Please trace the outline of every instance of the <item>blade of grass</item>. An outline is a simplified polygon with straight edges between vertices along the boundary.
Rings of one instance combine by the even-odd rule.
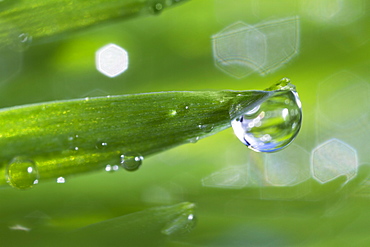
[[[53,36],[62,33],[78,30],[104,22],[120,19],[124,19],[160,13],[162,10],[188,0],[90,0],[17,0],[0,2],[0,46],[8,45],[20,49],[23,45],[31,40],[39,40],[42,38]]]
[[[107,165],[117,168],[125,162],[133,162],[139,165],[143,157],[186,143],[195,142],[200,139],[214,134],[231,126],[231,118],[243,113],[248,107],[252,107],[273,92],[267,91],[178,91],[101,97],[43,103],[7,108],[0,110],[0,147],[2,151],[0,157],[0,186],[9,183],[13,186],[21,189],[30,187],[40,179],[57,178],[89,171],[106,169]],[[276,85],[269,88],[269,90],[280,90],[281,85],[288,82],[283,80]]]
[[[153,241],[157,241],[154,245],[159,246],[158,241],[164,242],[169,236],[181,235],[189,232],[194,228],[195,224],[194,211],[195,213],[195,204],[187,202],[177,204],[168,206],[161,206],[148,209],[138,212],[118,217],[87,226],[79,229],[70,234],[68,237],[74,244],[79,243],[86,245],[86,243],[90,243],[95,246],[108,245],[115,245],[120,242],[123,246],[141,245],[153,246]]]
[[[99,169],[103,170],[107,164],[120,165],[121,161],[121,155],[134,154],[145,156],[168,149],[175,146],[195,141],[230,127],[230,108],[241,103],[245,106],[251,104],[269,93],[265,91],[202,91],[198,92],[166,92],[90,98],[44,103],[8,108],[0,110],[0,146],[2,151],[1,155],[0,184],[6,184],[6,168],[17,156],[32,161],[37,168],[37,175],[39,179],[52,178]],[[13,175],[22,177],[22,171],[15,171]]]

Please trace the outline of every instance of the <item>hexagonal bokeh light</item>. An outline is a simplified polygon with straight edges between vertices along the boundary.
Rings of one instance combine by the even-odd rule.
[[[109,77],[115,77],[121,74],[127,70],[128,66],[128,54],[126,50],[117,45],[113,44],[109,44],[99,49],[96,53],[96,67],[98,71],[105,75]]]
[[[340,176],[347,176],[347,182],[352,179],[357,175],[358,165],[358,161],[357,154],[356,150],[347,144],[337,139],[333,138],[316,147],[312,152],[311,157],[311,164],[312,174],[314,179],[321,183],[325,183],[330,181]]]

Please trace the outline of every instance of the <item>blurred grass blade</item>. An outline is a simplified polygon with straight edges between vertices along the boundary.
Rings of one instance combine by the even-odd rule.
[[[104,22],[130,18],[160,13],[163,10],[174,5],[188,0],[31,0],[13,0],[9,1],[0,1],[0,46],[8,45],[20,49],[27,43],[44,38],[67,32],[81,29]]]
[[[73,242],[74,246],[80,244],[85,247],[87,243],[94,246],[125,246],[136,246],[139,244],[149,244],[147,246],[160,246],[159,242],[164,242],[168,236],[176,235],[189,232],[194,228],[195,224],[194,214],[195,208],[195,204],[188,202],[185,202],[174,205],[157,207],[126,215],[104,221],[84,227],[73,232],[68,238]]]

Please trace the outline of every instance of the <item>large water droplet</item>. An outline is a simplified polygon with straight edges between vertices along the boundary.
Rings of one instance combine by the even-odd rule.
[[[20,189],[27,189],[32,187],[33,185],[38,183],[38,179],[39,175],[37,167],[34,161],[30,159],[23,157],[16,157],[8,164],[6,172],[7,181],[12,187]]]
[[[266,97],[256,104],[251,107],[247,108],[243,114],[234,118],[231,123],[237,137],[246,145],[253,150],[259,152],[273,152],[283,148],[289,144],[296,136],[300,130],[302,118],[301,103],[297,92],[292,84],[286,83],[283,85],[274,86],[279,90],[271,91],[270,95]]]
[[[144,158],[144,157],[139,154],[133,153],[127,153],[121,155],[121,166],[128,171],[134,171],[138,169],[141,165]]]

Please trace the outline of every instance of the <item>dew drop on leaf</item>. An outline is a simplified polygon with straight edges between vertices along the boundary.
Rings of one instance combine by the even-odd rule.
[[[301,126],[302,116],[301,103],[298,95],[293,85],[289,84],[281,89],[274,91],[256,104],[246,109],[243,114],[232,119],[231,124],[235,134],[240,140],[243,143],[253,150],[259,152],[274,152],[287,146],[295,138],[299,131]]]
[[[34,185],[38,183],[38,179],[39,175],[37,167],[34,161],[31,159],[19,156],[20,157],[15,157],[8,165],[6,171],[6,175],[8,184],[15,188],[22,189],[28,189],[32,187]]]
[[[164,7],[164,5],[160,2],[154,2],[149,8],[150,13],[153,14],[159,14],[163,11]]]
[[[138,169],[141,165],[144,158],[144,157],[139,154],[135,153],[127,153],[121,155],[121,165],[125,170],[130,171],[134,171]]]
[[[105,166],[105,171],[110,172],[114,172],[118,170],[119,168],[119,166],[117,165],[109,165],[109,164]]]
[[[202,124],[198,126],[204,133],[208,133],[212,132],[213,128],[214,130],[214,125],[212,124]]]
[[[31,45],[33,37],[30,34],[26,33],[19,33],[14,37],[13,38],[14,40],[12,44],[11,45],[12,48],[17,51],[22,52],[28,49]]]
[[[103,141],[98,141],[95,146],[97,149],[104,149],[108,147],[108,143]]]

